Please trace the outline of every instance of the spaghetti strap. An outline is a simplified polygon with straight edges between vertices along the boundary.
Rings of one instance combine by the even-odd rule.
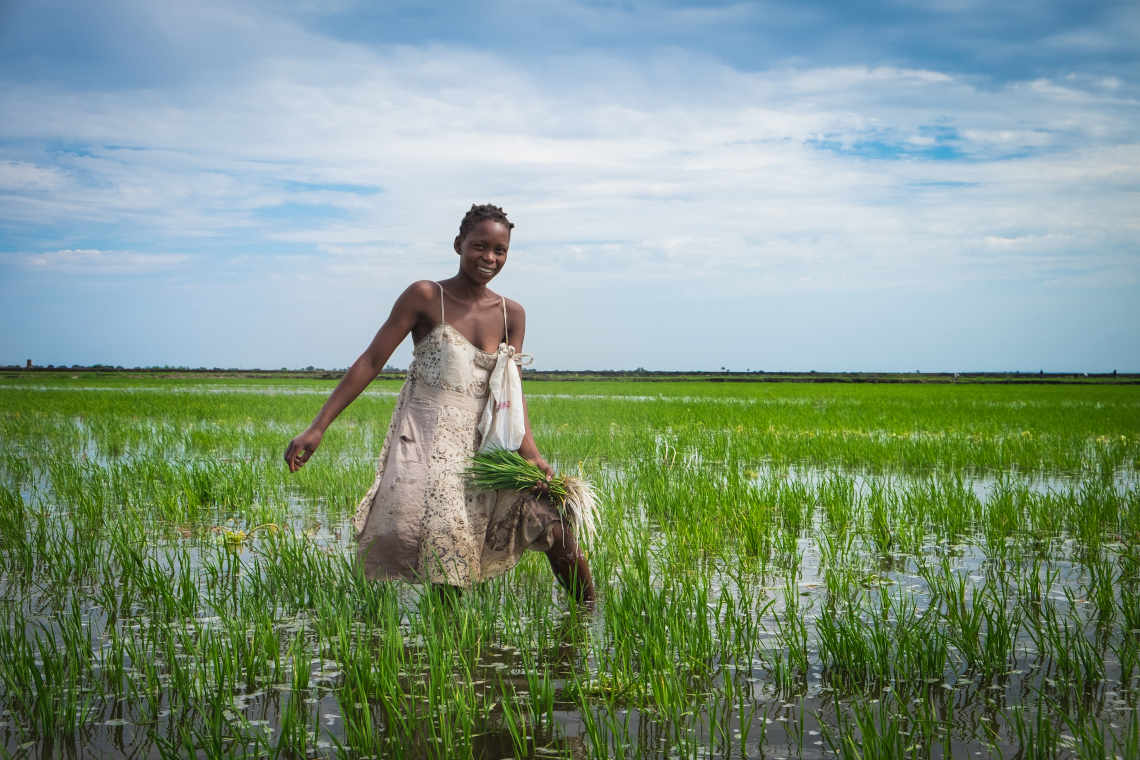
[[[436,282],[438,288],[439,288],[441,303],[441,324],[446,323],[444,311],[444,300],[445,300],[443,288],[441,283]]]
[[[509,346],[509,329],[507,319],[507,313],[505,301],[505,297],[501,297],[501,302],[503,311],[504,327],[504,333],[506,338],[506,342]]]

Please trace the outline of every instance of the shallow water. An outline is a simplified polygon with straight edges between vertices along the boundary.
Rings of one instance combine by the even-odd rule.
[[[535,673],[551,678],[554,718],[528,724],[527,756],[612,756],[627,745],[642,757],[828,757],[842,737],[859,735],[852,716],[882,707],[930,757],[1011,756],[1024,747],[1010,723],[1011,709],[1045,707],[1058,736],[1058,755],[1074,755],[1081,740],[1061,715],[1084,715],[1107,737],[1126,740],[1140,690],[1138,674],[1125,675],[1114,646],[1140,630],[1123,630],[1119,611],[1106,633],[1100,630],[1093,572],[1098,561],[1115,573],[1114,603],[1132,578],[1138,536],[1097,535],[1094,546],[1061,528],[1031,536],[1017,526],[995,532],[975,523],[949,541],[942,530],[926,532],[904,552],[899,542],[882,551],[872,537],[869,494],[897,494],[935,478],[956,478],[985,508],[1005,490],[1067,498],[1094,484],[1125,509],[1137,500],[1138,470],[1122,465],[1104,477],[1086,468],[1068,472],[873,472],[824,464],[717,461],[697,447],[673,455],[671,466],[692,468],[698,480],[722,488],[729,467],[747,473],[746,484],[802,485],[810,500],[832,479],[851,487],[850,528],[838,534],[822,503],[811,502],[801,527],[784,542],[777,523],[768,556],[745,556],[734,541],[710,534],[707,553],[686,548],[687,527],[645,502],[610,505],[616,518],[592,556],[607,572],[599,605],[588,617],[571,612],[537,556],[487,590],[469,593],[454,615],[456,628],[488,615],[490,633],[470,651],[444,653],[445,673],[427,664],[439,648],[419,632],[433,601],[416,585],[394,584],[398,619],[394,630],[358,616],[351,627],[374,645],[395,630],[410,664],[398,676],[408,692],[407,712],[421,717],[403,738],[407,755],[448,754],[430,734],[448,717],[433,718],[427,682],[442,677],[477,701],[467,751],[478,757],[511,757],[517,750],[504,720],[503,699],[527,705]],[[27,568],[11,544],[0,550],[0,615],[10,629],[63,639],[71,600],[76,600],[95,660],[95,674],[75,676],[93,699],[77,733],[38,735],[27,728],[26,702],[9,681],[0,681],[0,746],[15,756],[155,757],[185,754],[185,748],[162,746],[185,730],[204,732],[210,694],[195,694],[173,683],[178,666],[211,667],[199,642],[228,634],[230,611],[207,604],[209,589],[264,577],[281,547],[264,530],[224,548],[228,536],[253,529],[264,513],[310,557],[352,562],[350,503],[329,494],[337,467],[370,467],[372,459],[332,443],[328,470],[309,469],[280,494],[271,488],[244,501],[197,506],[186,523],[157,519],[130,485],[101,480],[104,502],[81,506],[110,523],[140,518],[139,550],[164,577],[190,577],[196,602],[192,613],[166,619],[162,599],[133,598],[109,609],[98,568],[62,576],[44,554]],[[1079,687],[1059,670],[1056,653],[1043,654],[1026,624],[1017,629],[1009,666],[985,677],[952,654],[938,677],[921,684],[843,682],[824,665],[822,623],[857,597],[862,623],[871,624],[880,592],[922,614],[939,612],[939,603],[921,570],[944,562],[953,576],[964,579],[970,604],[985,584],[1008,583],[1008,609],[1015,609],[1032,573],[1043,590],[1041,602],[1093,644],[1104,673]],[[225,693],[225,731],[247,737],[244,745],[230,739],[220,752],[269,754],[297,700],[311,735],[309,755],[332,755],[352,734],[338,696],[347,693],[348,664],[330,656],[330,642],[315,633],[319,617],[302,605],[280,604],[272,611],[272,633],[283,647],[300,640],[304,688],[296,691],[293,660],[286,656],[283,673]],[[707,623],[665,633],[665,645],[681,655],[705,651],[682,640],[680,630],[708,630],[713,639],[708,660],[676,662],[666,677],[684,679],[687,702],[681,714],[641,693],[604,663],[620,644],[622,593],[666,600],[642,615],[665,616],[691,602],[693,588],[707,588],[706,607],[690,609],[689,618]],[[216,452],[196,452],[186,431],[223,425],[238,443],[223,464],[281,456],[241,442],[269,427],[280,438],[293,429],[289,421],[253,426],[242,415],[232,420],[130,420],[139,441],[115,454],[101,449],[94,429],[83,420],[61,415],[56,426],[78,443],[72,454],[98,470],[135,459],[187,467],[216,459]],[[112,555],[107,531],[77,514],[75,503],[52,492],[51,460],[30,455],[27,467],[3,483],[21,499],[29,541],[40,513],[59,529],[48,538],[74,540],[69,524],[86,525],[100,557]],[[172,648],[161,665],[158,713],[150,719],[125,686],[97,694],[115,634],[142,642],[171,636]],[[211,387],[201,386],[97,388],[82,392],[125,391],[190,396],[322,396],[328,388]],[[808,668],[789,690],[773,670],[785,651],[780,628],[794,618],[804,625]],[[756,611],[737,615],[758,628],[746,652],[731,648],[732,629],[715,616],[727,599],[740,606],[754,599]],[[608,450],[597,480],[615,490],[647,463],[629,452]],[[699,403],[799,408],[824,404],[820,399],[692,396]],[[552,393],[531,396],[561,401],[679,401],[675,396]],[[539,598],[524,620],[500,619],[494,606],[530,595]],[[940,724],[936,741],[921,740],[920,708]],[[869,426],[858,431],[861,440],[889,441],[898,435]],[[839,575],[850,580],[855,596],[837,596],[832,586]],[[127,662],[127,679],[143,679],[147,663]],[[129,511],[113,498],[121,486],[135,502]],[[47,393],[75,388],[16,385],[10,387]],[[642,545],[647,556],[644,580],[633,549]],[[996,427],[993,436],[1017,439],[1022,431]],[[999,408],[1065,406],[1010,401]],[[656,674],[630,669],[642,686]],[[671,455],[661,450],[664,432],[649,464]],[[740,513],[725,508],[723,521],[741,520]],[[383,705],[368,705],[384,727]],[[369,427],[351,434],[377,441]],[[15,445],[34,449],[37,441],[15,439]],[[1078,416],[1090,404],[1071,402]]]
[[[612,716],[614,728],[636,738],[642,754],[669,758],[676,755],[810,758],[832,756],[823,732],[834,729],[835,707],[846,699],[829,681],[818,659],[813,657],[799,696],[775,694],[767,661],[758,656],[742,669],[740,662],[724,666],[733,680],[751,684],[746,714],[733,707],[717,718],[717,733],[710,733],[710,714],[695,715],[683,742],[656,713],[633,706],[619,707]],[[1025,632],[1017,638],[1018,663],[999,678],[979,681],[970,671],[954,671],[922,691],[941,715],[952,715],[959,735],[951,734],[948,748],[934,747],[932,757],[1003,754],[1017,750],[1010,738],[981,740],[976,727],[994,722],[1010,705],[1029,704],[1033,695],[1049,688],[1049,673],[1034,664],[1035,651]],[[81,754],[89,756],[160,757],[153,735],[177,736],[178,716],[164,705],[156,725],[133,725],[130,708],[121,701],[110,701],[95,709],[82,733],[67,741],[29,742],[13,727],[18,721],[10,709],[0,712],[0,743],[13,754]],[[344,677],[336,661],[316,658],[310,661],[309,689],[305,698],[309,725],[320,727],[313,746],[318,754],[332,753],[336,742],[345,742],[343,715],[334,694]],[[813,629],[828,598],[818,539],[804,534],[795,542],[800,560],[796,591],[808,632],[808,649],[819,646]],[[915,570],[915,557],[856,553],[849,558],[868,567],[868,590],[885,587],[912,597],[921,606],[930,602],[929,588]],[[514,647],[488,646],[473,673],[476,693],[492,694],[503,681],[524,692],[527,685],[523,655]],[[348,520],[328,525],[312,504],[295,499],[287,529],[306,534],[316,550],[347,554],[353,551]],[[253,731],[273,731],[291,694],[287,686],[269,683],[233,696],[233,709]],[[1094,693],[1083,695],[1090,709],[1123,726],[1135,709],[1136,683],[1120,683],[1118,664],[1106,657],[1107,674]],[[574,700],[557,698],[556,724],[535,735],[534,744],[552,752],[576,754],[587,737],[587,725]],[[1061,538],[1047,568],[1057,573],[1048,597],[1067,610],[1066,590],[1079,594],[1089,579],[1085,568],[1065,556],[1072,540]],[[979,535],[952,546],[928,544],[929,555],[950,554],[953,568],[975,583],[984,581],[986,568],[995,561],[985,553]],[[604,673],[574,671],[571,641],[541,655],[553,677],[557,696],[576,678],[597,678]],[[755,577],[756,585],[774,602],[760,622],[769,633],[762,640],[777,648],[775,632],[784,613],[783,585],[776,574]],[[511,756],[513,746],[507,731],[487,729],[474,739],[477,757]],[[97,604],[83,610],[96,648],[106,647],[106,616]],[[45,614],[29,617],[29,624],[51,620],[51,599],[13,598],[5,588],[0,597],[6,603],[20,603]],[[256,537],[234,551],[238,574],[257,571]],[[192,631],[220,629],[222,618],[208,614],[187,622]],[[402,602],[412,615],[421,597],[419,588],[400,583]],[[310,623],[301,615],[279,619],[280,633],[292,635]],[[738,577],[722,571],[713,574],[712,587],[727,594]],[[202,548],[192,542],[180,547],[195,570],[202,569]],[[600,610],[584,625],[597,628],[605,610]],[[144,617],[136,623],[120,621],[128,630],[148,624]],[[405,643],[412,652],[424,643],[407,637]],[[656,545],[668,539],[659,531],[652,539]],[[556,615],[560,600],[554,595],[551,612]],[[581,625],[567,616],[566,625]]]

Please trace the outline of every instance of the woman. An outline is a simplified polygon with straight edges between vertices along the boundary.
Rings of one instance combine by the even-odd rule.
[[[544,550],[558,579],[578,601],[592,601],[595,594],[588,565],[577,544],[573,529],[542,494],[477,491],[467,485],[463,473],[479,444],[478,419],[487,401],[489,373],[500,356],[521,352],[525,329],[525,312],[519,304],[495,294],[486,286],[505,266],[513,225],[497,205],[473,205],[462,221],[453,246],[460,259],[458,273],[447,281],[416,281],[403,292],[373,340],[340,381],[308,429],[291,441],[284,455],[291,473],[303,466],[317,448],[328,425],[365,389],[409,332],[415,341],[414,358],[398,400],[380,456],[376,480],[358,507],[355,519],[359,559],[368,578],[401,578],[461,589],[510,569],[526,549]],[[524,402],[525,436],[518,452],[550,477],[554,472],[536,448]]]

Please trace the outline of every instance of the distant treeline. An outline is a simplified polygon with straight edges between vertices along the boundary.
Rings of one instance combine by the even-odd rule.
[[[630,370],[538,370],[523,368],[523,378],[535,381],[626,380],[668,382],[691,381],[724,382],[870,383],[1011,383],[1034,384],[1085,383],[1108,384],[1140,384],[1140,373],[1028,372],[1014,371],[944,372],[845,372],[801,371],[658,371],[641,368]],[[327,369],[310,366],[298,369],[281,368],[277,370],[207,367],[162,366],[129,368],[98,364],[90,366],[12,365],[0,367],[0,371],[9,377],[34,373],[85,373],[166,376],[198,376],[266,378],[339,379],[347,369]],[[377,376],[382,379],[404,379],[405,369],[388,366]]]

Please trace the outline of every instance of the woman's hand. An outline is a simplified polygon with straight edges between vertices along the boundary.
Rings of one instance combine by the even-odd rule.
[[[309,459],[319,446],[323,437],[323,431],[312,426],[292,440],[285,451],[284,459],[291,473],[300,469]]]
[[[544,495],[549,493],[549,488],[548,484],[555,474],[553,469],[545,459],[541,455],[536,453],[533,457],[523,457],[529,462],[538,467],[546,476],[546,481],[537,483],[534,487],[534,490]]]

